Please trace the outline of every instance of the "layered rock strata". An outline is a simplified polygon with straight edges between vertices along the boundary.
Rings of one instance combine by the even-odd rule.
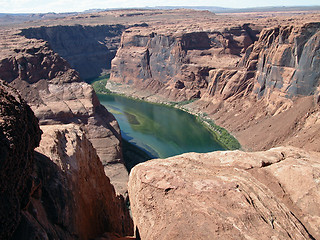
[[[127,171],[122,163],[122,156],[120,147],[121,139],[119,127],[113,115],[106,110],[100,103],[95,93],[90,85],[81,81],[79,75],[75,70],[71,69],[68,63],[52,50],[46,42],[38,40],[28,40],[17,35],[9,35],[5,46],[6,51],[3,55],[0,61],[0,78],[10,83],[10,85],[19,90],[22,96],[29,104],[42,125],[61,124],[75,123],[82,126],[97,152],[105,168],[105,172],[115,186],[118,193],[123,194],[126,192],[126,185],[128,177]]]
[[[218,124],[226,128],[234,134],[244,148],[248,150],[265,150],[278,145],[288,144],[299,147],[304,147],[309,150],[320,151],[318,137],[320,128],[319,121],[319,51],[319,23],[310,23],[310,19],[295,25],[288,25],[272,27],[262,29],[261,25],[245,25],[217,30],[203,31],[193,29],[191,24],[189,30],[176,28],[163,27],[143,29],[139,28],[129,29],[123,33],[121,46],[112,64],[111,82],[108,83],[107,88],[152,101],[163,102],[194,100],[198,100],[183,107],[195,113],[205,113]],[[119,88],[118,83],[124,84]]]
[[[111,68],[111,60],[113,59],[120,44],[120,39],[122,32],[127,28],[123,25],[117,24],[119,25],[108,25],[86,26],[82,25],[68,26],[57,26],[33,28],[21,29],[21,35],[31,39],[33,38],[49,42],[52,49],[70,63],[71,67],[77,70],[83,79],[98,77],[104,71]]]
[[[235,133],[238,139],[249,149],[266,149],[281,144],[289,144],[311,150],[319,151],[319,144],[313,140],[318,136],[320,127],[319,122],[319,72],[318,67],[319,49],[319,23],[310,23],[300,26],[288,26],[265,29],[261,32],[259,40],[249,47],[237,67],[231,70],[211,70],[212,81],[209,83],[207,91],[202,98],[202,107],[212,114],[219,124],[223,125]]]
[[[319,41],[319,23],[309,23],[302,26],[287,26],[263,29],[257,42],[249,47],[236,68],[229,71],[221,69],[211,71],[212,80],[209,85],[207,94],[204,99],[210,98],[225,100],[229,98],[237,98],[250,95],[260,98],[265,96],[268,100],[274,98],[280,101],[284,98],[290,98],[301,95],[306,96],[318,94],[317,89],[319,85],[318,55]]]
[[[128,211],[125,207],[123,196],[116,197],[115,191],[108,178],[103,171],[103,167],[97,154],[91,143],[86,137],[85,133],[79,126],[72,124],[66,125],[58,125],[42,126],[43,133],[40,145],[36,150],[35,161],[35,170],[32,176],[34,181],[30,194],[30,201],[27,207],[22,212],[22,220],[14,236],[17,239],[37,239],[90,239],[101,235],[106,232],[118,234],[120,236],[133,235],[133,229],[132,222]]]
[[[174,29],[150,29],[132,28],[124,32],[121,41],[121,46],[112,62],[111,80],[116,82],[123,83],[134,86],[135,89],[148,89],[152,95],[156,93],[164,99],[168,98],[173,101],[196,99],[201,97],[207,88],[209,79],[209,71],[214,68],[228,66],[236,63],[239,59],[239,55],[245,51],[247,47],[257,40],[258,30],[253,30],[248,23],[239,27],[227,28],[220,31],[212,31],[208,32],[197,29],[188,29],[187,31]]]
[[[319,161],[319,153],[306,152],[300,149],[280,147],[264,152],[245,153],[240,151],[226,152],[216,152],[204,154],[189,153],[166,159],[152,160],[138,165],[131,170],[129,181],[129,193],[133,218],[142,239],[286,239],[318,239],[320,235],[319,222],[320,218],[319,207],[320,198],[318,193],[320,168]]]

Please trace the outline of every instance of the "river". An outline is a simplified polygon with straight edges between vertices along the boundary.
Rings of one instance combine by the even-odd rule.
[[[99,100],[116,118],[120,126],[122,138],[146,152],[153,158],[164,158],[188,152],[197,152],[201,153],[221,150],[225,150],[220,143],[216,141],[212,133],[199,122],[195,116],[175,108],[158,104],[154,104],[117,95],[109,94],[98,94]]]

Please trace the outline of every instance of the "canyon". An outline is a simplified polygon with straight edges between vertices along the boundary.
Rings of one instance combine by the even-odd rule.
[[[117,10],[66,16],[62,18],[6,25],[0,30],[1,128],[2,149],[1,160],[1,222],[0,237],[10,239],[34,238],[49,239],[116,239],[133,234],[134,227],[137,238],[146,239],[271,239],[316,239],[320,238],[319,219],[319,178],[320,88],[319,55],[320,13],[314,12],[215,14],[207,11],[179,10]],[[123,161],[120,129],[114,117],[100,102],[92,87],[84,81],[108,73],[110,77],[106,87],[112,91],[152,102],[170,104],[183,103],[181,107],[187,111],[207,118],[226,129],[238,139],[244,151],[221,151],[210,153],[188,153],[166,159],[158,159],[139,164],[131,170],[128,186],[128,174]],[[133,223],[126,206],[127,189],[129,194]]]

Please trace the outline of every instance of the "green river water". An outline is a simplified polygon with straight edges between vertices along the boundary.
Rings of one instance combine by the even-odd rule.
[[[188,152],[197,152],[202,153],[226,149],[217,141],[212,133],[199,122],[195,116],[178,109],[164,105],[154,104],[117,95],[109,94],[98,94],[99,100],[116,118],[119,123],[123,139],[148,153],[153,158],[164,158]]]

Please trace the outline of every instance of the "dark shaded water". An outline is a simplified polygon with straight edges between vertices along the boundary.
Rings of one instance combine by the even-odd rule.
[[[146,151],[154,158],[164,158],[188,152],[197,152],[201,153],[225,149],[217,142],[211,132],[207,129],[192,115],[178,109],[162,105],[149,103],[111,94],[109,95],[98,95],[100,101],[118,120],[123,138],[132,144]]]

